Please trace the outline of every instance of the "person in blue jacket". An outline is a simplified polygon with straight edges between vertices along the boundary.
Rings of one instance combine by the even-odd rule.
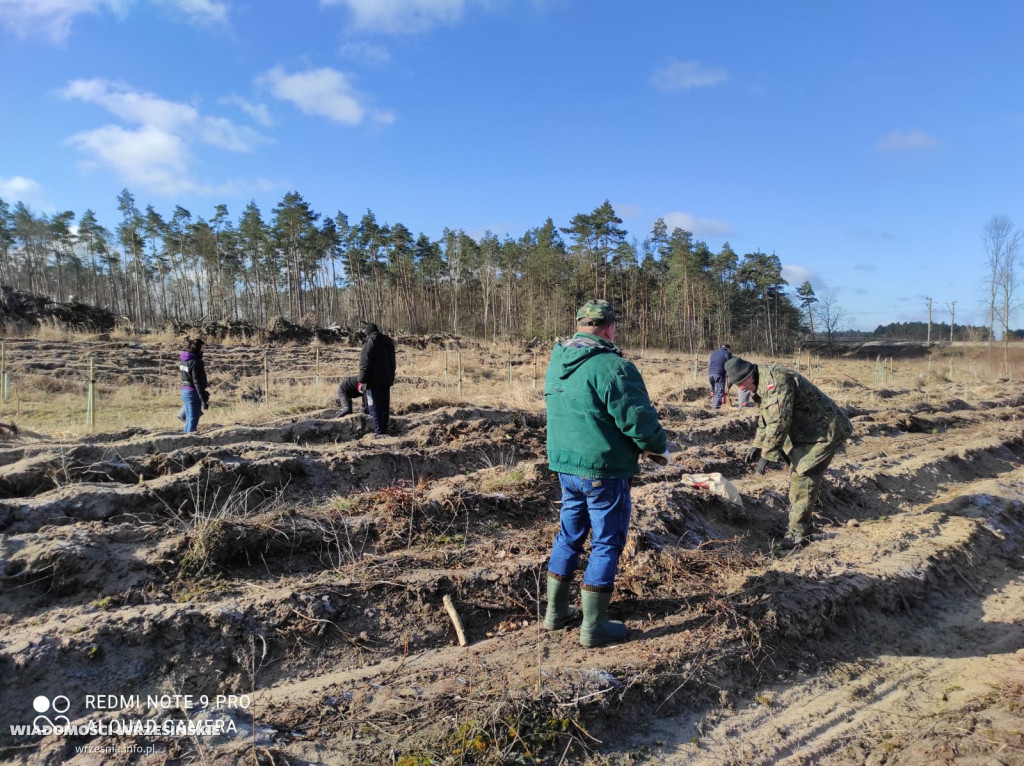
[[[726,391],[726,384],[725,363],[732,357],[730,345],[724,344],[710,355],[708,375],[712,393],[712,407],[717,410],[722,406]]]
[[[546,630],[558,630],[580,615],[569,603],[571,586],[587,536],[591,536],[591,548],[581,587],[582,617],[579,642],[588,648],[626,639],[627,626],[607,618],[620,556],[625,546],[631,512],[630,478],[639,472],[638,459],[643,453],[663,466],[669,462],[668,442],[638,368],[624,357],[615,343],[615,311],[606,300],[592,300],[578,310],[576,331],[572,338],[554,346],[546,375],[544,392],[547,414],[547,454],[550,469],[558,473],[562,494],[560,526],[549,557],[547,586],[548,604],[543,626]]]

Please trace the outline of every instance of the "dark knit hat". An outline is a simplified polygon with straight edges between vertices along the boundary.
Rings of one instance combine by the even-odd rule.
[[[596,299],[585,303],[577,312],[576,317],[578,324],[590,326],[602,326],[614,322],[616,319],[615,312],[611,304],[605,300]]]
[[[728,383],[731,386],[742,382],[748,378],[755,370],[755,365],[737,356],[734,356],[726,361],[724,367]]]

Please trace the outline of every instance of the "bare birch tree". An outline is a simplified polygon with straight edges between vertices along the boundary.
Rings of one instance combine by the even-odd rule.
[[[1001,307],[1010,308],[1013,291],[1014,273],[1014,263],[1021,233],[1014,229],[1012,221],[1007,215],[994,215],[986,225],[983,238],[986,266],[984,288],[987,304],[989,335],[989,346],[994,342],[996,322],[1000,317]],[[1008,326],[1009,316],[1005,316],[1005,325]]]

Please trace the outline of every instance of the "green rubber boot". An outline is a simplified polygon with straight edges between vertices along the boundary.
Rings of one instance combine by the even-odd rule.
[[[569,604],[570,592],[572,584],[572,578],[559,578],[549,573],[547,581],[547,594],[548,602],[547,609],[543,624],[543,628],[550,631],[563,629],[571,620],[579,618],[581,611]]]
[[[586,647],[598,647],[610,643],[625,640],[628,630],[622,622],[607,620],[607,614],[608,606],[612,596],[612,591],[595,591],[584,585],[581,593],[583,609],[583,620],[580,633],[580,644]]]

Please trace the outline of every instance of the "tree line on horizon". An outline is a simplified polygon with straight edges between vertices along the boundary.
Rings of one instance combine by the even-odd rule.
[[[885,325],[878,325],[872,334],[877,337],[892,340],[919,341],[937,341],[982,342],[989,338],[989,327],[981,325],[969,325],[953,324],[951,329],[950,324],[945,322],[933,322],[930,327],[924,322],[895,322]],[[1024,330],[1009,330],[1010,338],[1017,340],[1024,339]]]
[[[772,354],[794,349],[808,331],[834,337],[846,316],[831,295],[819,301],[808,281],[790,295],[779,256],[758,251],[739,255],[726,242],[717,253],[690,232],[657,220],[645,238],[630,237],[608,200],[560,228],[550,218],[517,238],[486,233],[477,240],[458,228],[446,228],[438,241],[398,223],[380,223],[369,209],[355,223],[342,211],[330,217],[314,211],[298,192],[288,192],[267,216],[251,201],[235,222],[221,203],[208,220],[178,205],[167,219],[150,204],[141,209],[127,188],[118,195],[119,220],[111,229],[101,224],[92,210],[36,215],[26,204],[0,202],[0,284],[61,301],[72,299],[109,309],[140,329],[176,322],[248,321],[262,325],[277,315],[304,324],[355,326],[370,319],[387,328],[418,334],[443,333],[490,339],[549,338],[572,333],[577,305],[592,298],[610,299],[619,313],[619,342],[698,352],[728,341],[740,348]]]

